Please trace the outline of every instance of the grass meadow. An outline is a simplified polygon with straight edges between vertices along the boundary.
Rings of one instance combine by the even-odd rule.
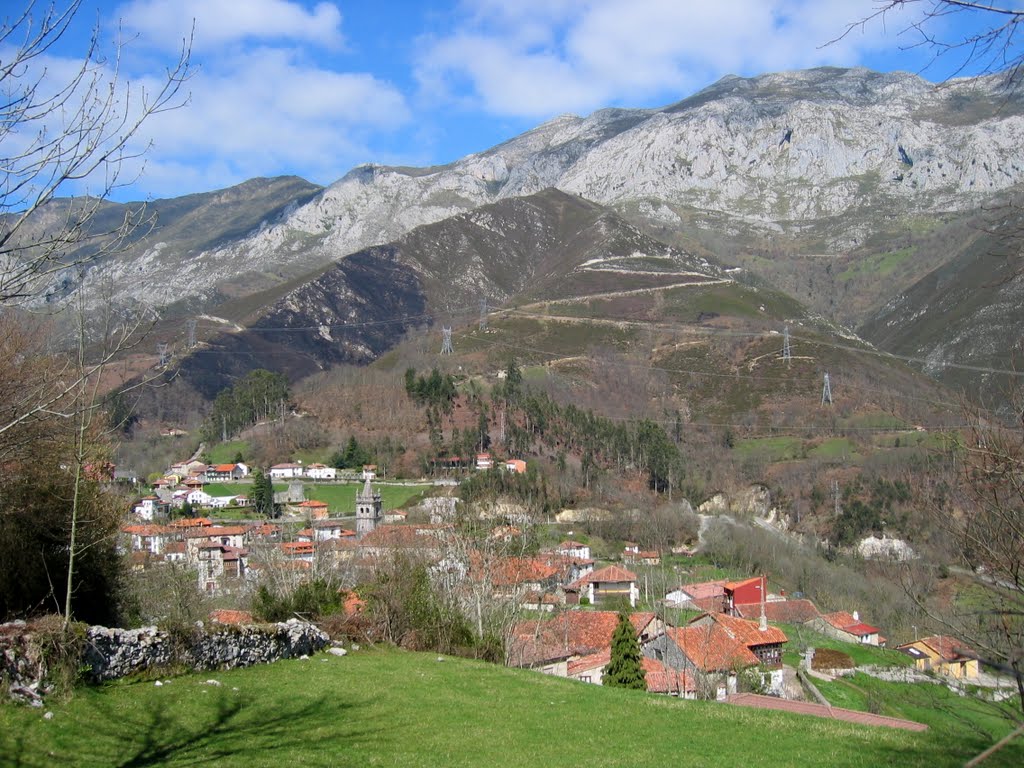
[[[911,710],[933,726],[928,732],[917,733],[709,703],[680,701],[645,693],[611,689],[473,661],[397,651],[368,650],[337,658],[326,654],[244,670],[186,675],[157,686],[153,679],[80,689],[68,702],[49,704],[46,710],[0,705],[0,755],[8,766],[268,766],[515,766],[578,767],[661,765],[686,766],[943,766],[960,765],[991,743],[994,733],[922,710]],[[985,766],[1020,765],[1024,759],[1024,745],[1016,745],[987,761]]]

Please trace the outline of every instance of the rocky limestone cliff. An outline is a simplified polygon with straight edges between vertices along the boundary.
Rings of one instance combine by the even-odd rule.
[[[998,77],[956,80],[938,87],[907,73],[880,74],[861,69],[823,68],[749,78],[727,77],[694,96],[660,110],[603,109],[587,117],[561,116],[491,149],[440,167],[416,169],[370,165],[358,167],[319,194],[243,237],[190,256],[189,265],[200,265],[208,279],[199,280],[189,268],[164,261],[158,242],[145,255],[146,273],[140,280],[120,283],[121,295],[158,303],[191,298],[195,301],[216,299],[216,281],[243,284],[242,276],[299,275],[374,244],[389,242],[417,226],[435,222],[499,199],[530,194],[551,186],[614,207],[640,218],[678,228],[683,211],[721,214],[768,231],[795,232],[815,221],[858,213],[848,224],[839,223],[834,245],[840,247],[864,237],[866,215],[889,216],[969,208],[1024,179],[1024,163],[1018,156],[1024,133],[1021,95],[1002,91]]]

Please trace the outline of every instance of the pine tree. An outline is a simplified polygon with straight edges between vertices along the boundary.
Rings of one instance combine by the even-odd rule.
[[[603,673],[602,682],[604,686],[644,690],[647,686],[637,634],[626,612],[620,612],[618,623],[612,638],[610,661]]]

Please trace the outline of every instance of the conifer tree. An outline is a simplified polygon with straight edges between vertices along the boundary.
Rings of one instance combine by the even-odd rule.
[[[610,662],[605,668],[602,680],[604,686],[617,687],[641,690],[646,690],[646,679],[637,635],[627,613],[623,611],[619,615],[618,623],[612,638]]]

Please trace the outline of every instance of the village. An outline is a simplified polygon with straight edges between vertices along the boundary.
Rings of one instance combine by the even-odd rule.
[[[213,484],[251,479],[249,467],[241,462],[208,466],[195,459],[174,464],[130,510],[131,522],[123,525],[123,547],[136,571],[177,566],[195,573],[195,589],[232,607],[214,609],[209,616],[214,623],[253,623],[253,613],[238,609],[260,584],[285,578],[293,586],[328,574],[341,580],[345,616],[357,626],[366,604],[357,587],[372,578],[376,569],[398,557],[427,564],[431,578],[462,599],[503,607],[505,643],[504,660],[507,665],[599,685],[611,657],[612,637],[621,611],[627,613],[637,636],[648,692],[687,699],[711,700],[908,729],[923,728],[914,722],[831,706],[814,684],[864,670],[841,647],[887,649],[883,630],[865,621],[858,609],[824,612],[803,595],[771,590],[765,574],[691,582],[680,579],[663,593],[651,593],[645,573],[663,566],[663,558],[693,558],[697,548],[682,543],[668,552],[650,551],[626,541],[618,557],[597,562],[588,543],[569,538],[531,552],[522,533],[535,523],[527,519],[491,518],[476,527],[477,537],[467,537],[459,525],[459,501],[448,482],[439,487],[443,494],[425,497],[410,511],[384,509],[375,465],[342,474],[322,464],[283,463],[268,468],[266,476],[289,484],[287,490],[273,492],[278,516],[262,520],[245,519],[252,501],[246,495],[214,496],[203,489]],[[932,635],[895,646],[888,659],[906,680],[929,679],[959,690],[968,684],[998,687],[999,681],[981,670],[976,652],[952,636]],[[353,509],[332,508],[327,502],[305,498],[304,481],[355,484]],[[498,461],[486,453],[477,456],[476,471],[524,472],[523,461]],[[828,648],[794,647],[788,633],[831,641]],[[884,664],[870,673],[893,674]],[[182,509],[198,515],[181,517]]]

